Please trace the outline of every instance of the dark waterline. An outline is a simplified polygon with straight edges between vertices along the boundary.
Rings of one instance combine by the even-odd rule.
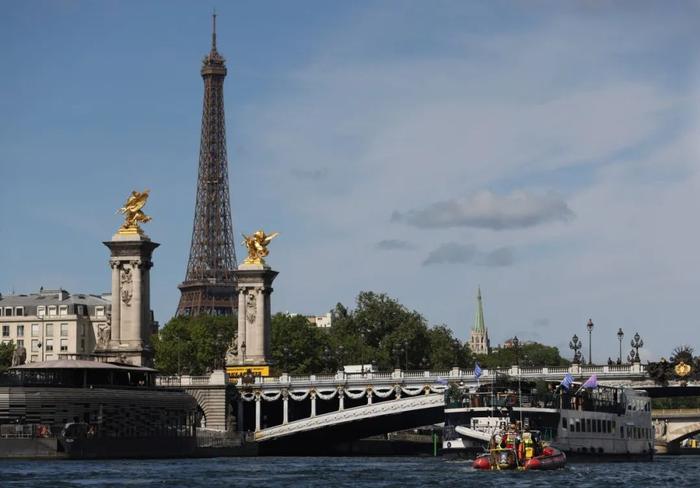
[[[0,460],[0,487],[170,487],[280,487],[413,487],[436,486],[462,487],[470,486],[531,487],[545,488],[550,487],[661,487],[698,486],[700,482],[700,456],[679,456],[675,457],[659,457],[652,463],[621,463],[569,464],[565,469],[553,472],[474,472],[469,461],[447,461],[441,458],[417,457],[374,458],[270,457],[167,460],[60,461],[26,461]]]

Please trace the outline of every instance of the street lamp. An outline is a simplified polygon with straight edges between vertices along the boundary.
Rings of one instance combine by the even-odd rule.
[[[639,348],[643,347],[644,343],[639,334],[637,333],[636,333],[631,341],[631,345],[635,350],[635,358],[636,362],[640,362],[639,349]]]
[[[404,340],[404,344],[405,362],[405,366],[404,370],[408,370],[408,340]]]
[[[581,359],[580,352],[581,347],[582,349],[582,344],[580,340],[575,333],[569,344],[570,349],[574,351],[573,363],[580,363]]]
[[[516,364],[519,368],[519,347],[520,343],[518,338],[519,337],[515,336],[512,340],[512,344],[515,350],[516,362]]]
[[[332,355],[330,350],[328,346],[325,346],[323,352],[323,356],[324,364],[328,371],[330,372],[332,371],[331,367]]]
[[[594,322],[593,324],[592,319],[589,318],[589,320],[587,324],[587,328],[589,335],[589,365],[592,365],[592,331],[594,327]]]
[[[288,362],[290,351],[289,347],[285,345],[286,346],[283,346],[282,350],[284,357],[285,362],[284,365],[284,372],[288,374]]]
[[[622,364],[622,340],[624,336],[624,332],[620,327],[617,333],[617,334],[617,335],[619,342],[619,351],[618,364]]]

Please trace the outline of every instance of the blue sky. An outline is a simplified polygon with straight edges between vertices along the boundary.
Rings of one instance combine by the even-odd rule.
[[[188,257],[196,184],[202,89],[199,65],[210,44],[210,11],[218,9],[218,45],[230,68],[225,87],[230,181],[235,235],[262,227],[282,234],[273,244],[269,263],[280,272],[273,297],[273,310],[323,314],[339,301],[350,306],[360,290],[384,291],[425,315],[431,324],[446,323],[463,339],[471,326],[477,285],[482,287],[487,325],[496,344],[513,335],[565,347],[574,332],[583,337],[589,316],[594,319],[594,360],[617,355],[617,327],[645,337],[647,357],[660,357],[682,342],[700,348],[696,334],[700,260],[699,204],[698,62],[700,3],[675,1],[672,8],[657,2],[450,2],[134,2],[29,1],[0,3],[0,208],[4,237],[0,254],[0,293],[31,292],[43,285],[90,293],[109,290],[108,250],[103,246],[121,222],[115,211],[132,189],[150,188],[148,235],[161,244],[154,257],[151,298],[157,319],[165,323],[175,311]]]

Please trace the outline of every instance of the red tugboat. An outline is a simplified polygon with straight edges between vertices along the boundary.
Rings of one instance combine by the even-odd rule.
[[[498,432],[493,435],[489,445],[489,452],[481,455],[474,460],[473,468],[483,470],[549,470],[563,468],[566,463],[566,456],[562,451],[553,447],[544,445],[538,431],[518,431],[513,424],[507,432]]]

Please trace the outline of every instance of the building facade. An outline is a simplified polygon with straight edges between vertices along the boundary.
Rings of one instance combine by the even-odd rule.
[[[109,326],[111,314],[111,298],[109,294],[100,295],[90,294],[72,294],[62,289],[51,290],[41,288],[38,293],[10,295],[0,295],[0,341],[4,343],[13,342],[16,348],[24,347],[26,351],[26,362],[40,362],[73,357],[88,356],[93,354],[99,338]]]
[[[476,354],[488,354],[490,351],[490,341],[488,335],[488,330],[485,325],[481,292],[479,287],[477,297],[477,305],[474,322],[470,334],[469,345],[472,352]]]

